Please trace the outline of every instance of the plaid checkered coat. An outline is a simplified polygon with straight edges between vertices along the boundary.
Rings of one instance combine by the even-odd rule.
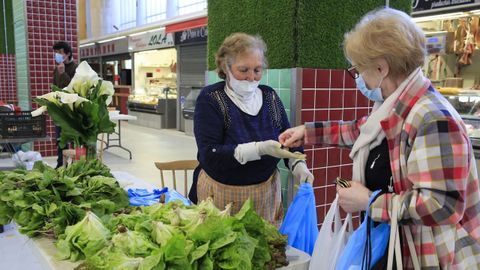
[[[402,203],[399,219],[400,224],[411,228],[416,249],[422,269],[480,269],[480,201],[479,182],[472,147],[463,122],[457,112],[441,94],[433,88],[428,80],[421,75],[407,85],[390,114],[380,123],[388,141],[390,161],[394,183],[394,192],[381,195],[371,206],[371,214],[374,221],[390,222],[392,196],[400,196]],[[346,122],[324,122],[306,123],[305,144],[325,144],[343,146],[353,145],[360,132],[359,127],[366,121],[366,116],[358,121]],[[405,269],[413,269],[404,230],[401,230],[403,237],[403,264]]]

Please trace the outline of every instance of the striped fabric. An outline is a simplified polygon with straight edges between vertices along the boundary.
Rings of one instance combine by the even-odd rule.
[[[380,123],[388,141],[390,161],[394,183],[394,192],[381,195],[371,206],[371,216],[376,221],[389,222],[392,208],[392,196],[399,196],[402,203],[399,219],[400,224],[410,227],[422,269],[480,269],[480,199],[479,182],[472,147],[462,119],[445,98],[431,86],[430,82],[422,75],[404,90],[390,115]],[[306,142],[313,144],[322,143],[342,145],[352,145],[359,133],[359,127],[365,120],[361,121],[328,123],[307,123]],[[403,264],[405,269],[414,269],[405,240],[403,241]],[[402,229],[403,238],[405,233]]]
[[[245,202],[249,197],[252,201],[255,209],[258,214],[266,220],[278,227],[280,226],[283,218],[283,210],[281,200],[281,187],[280,176],[277,169],[268,180],[259,184],[253,185],[242,186],[226,185],[216,181],[209,176],[203,170],[199,173],[197,187],[197,194],[199,202],[211,196],[216,207],[223,210],[227,204],[232,203],[231,214],[236,214],[241,208]]]

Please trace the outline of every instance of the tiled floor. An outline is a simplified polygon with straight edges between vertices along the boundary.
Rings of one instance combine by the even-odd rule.
[[[160,175],[158,170],[153,163],[156,161],[161,161],[165,162],[170,161],[188,159],[196,159],[197,149],[194,137],[185,135],[183,132],[179,132],[175,130],[160,130],[143,127],[124,122],[122,125],[122,145],[132,151],[132,160],[128,160],[128,153],[122,149],[116,148],[106,149],[104,157],[104,163],[114,171],[125,171],[141,179],[160,185]],[[172,182],[167,180],[166,183],[167,186],[172,187]],[[166,179],[171,179],[171,177],[166,175]]]

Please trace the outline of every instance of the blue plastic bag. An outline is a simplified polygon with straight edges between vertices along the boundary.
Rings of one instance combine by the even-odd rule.
[[[288,235],[288,245],[289,245],[305,252],[311,255],[313,251],[318,234],[317,221],[317,215],[315,205],[315,199],[313,189],[310,183],[301,184],[293,201],[289,207],[284,220],[280,228],[280,233]]]
[[[362,269],[362,262],[365,268],[367,267],[364,261],[365,259],[365,254],[371,250],[370,259],[370,268],[385,254],[389,239],[390,231],[390,225],[387,223],[381,223],[375,227],[373,222],[369,217],[369,207],[366,210],[366,215],[364,220],[360,226],[353,232],[336,265],[336,270],[347,270],[345,269],[353,270]],[[369,243],[370,248],[366,250],[368,227],[368,222],[370,222],[370,239]],[[381,190],[377,190],[370,196],[369,205],[370,205]]]
[[[157,189],[154,189],[152,193],[146,189],[128,189],[128,193],[130,205],[135,206],[148,206],[159,202],[159,201],[161,194],[168,192],[168,188],[166,187],[161,190]]]

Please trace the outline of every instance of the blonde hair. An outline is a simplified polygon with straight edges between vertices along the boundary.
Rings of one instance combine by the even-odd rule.
[[[233,33],[224,40],[217,52],[215,56],[215,60],[217,68],[216,70],[220,78],[226,79],[226,65],[231,66],[234,62],[236,57],[241,54],[248,53],[253,51],[258,50],[263,59],[263,67],[265,68],[267,65],[265,54],[267,49],[266,48],[266,44],[260,36],[254,36],[243,33]]]
[[[385,59],[389,66],[389,75],[396,77],[408,75],[416,69],[424,64],[426,53],[425,45],[426,41],[425,36],[423,32],[408,15],[401,11],[389,8],[382,8],[368,12],[352,30],[344,35],[344,55],[351,61],[355,63],[360,70],[372,66],[374,60],[382,58]]]

